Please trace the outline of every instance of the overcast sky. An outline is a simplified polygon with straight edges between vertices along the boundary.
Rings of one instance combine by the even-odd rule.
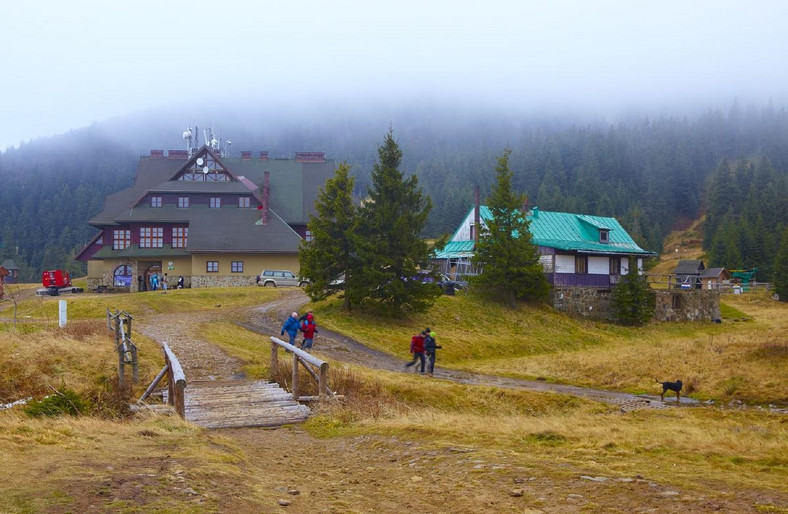
[[[367,100],[418,99],[481,103],[502,103],[518,107],[565,106],[607,109],[717,103],[725,109],[736,96],[743,102],[785,102],[788,83],[788,5],[787,1],[663,0],[659,1],[607,0],[418,1],[376,2],[335,0],[283,1],[205,1],[139,0],[134,2],[39,0],[7,5],[0,17],[0,42],[3,48],[0,96],[0,149],[40,136],[56,134],[125,113],[212,98],[231,103],[276,103],[291,99]]]

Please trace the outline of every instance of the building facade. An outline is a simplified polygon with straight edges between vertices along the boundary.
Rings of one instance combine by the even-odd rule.
[[[152,150],[150,156],[141,157],[133,186],[108,196],[103,211],[88,222],[100,231],[76,258],[88,263],[88,290],[106,289],[138,291],[151,289],[154,274],[161,281],[165,274],[169,288],[174,288],[181,276],[186,287],[235,286],[252,285],[263,269],[287,269],[299,273],[298,250],[301,241],[309,237],[307,223],[320,189],[336,168],[321,152],[298,152],[293,159],[270,159],[267,152],[242,152],[240,157],[224,157],[215,147],[203,146],[193,151],[177,150]]]

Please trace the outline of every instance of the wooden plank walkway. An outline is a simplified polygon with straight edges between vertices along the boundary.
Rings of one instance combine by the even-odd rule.
[[[225,380],[217,381],[189,382],[185,390],[185,419],[207,428],[273,427],[305,421],[310,413],[309,408],[292,399],[292,395],[274,383],[263,381]]]

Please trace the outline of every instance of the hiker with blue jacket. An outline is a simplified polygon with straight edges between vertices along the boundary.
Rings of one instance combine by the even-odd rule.
[[[293,312],[287,319],[284,323],[281,330],[280,335],[284,335],[286,331],[289,338],[289,345],[295,345],[296,339],[300,326],[297,312]]]

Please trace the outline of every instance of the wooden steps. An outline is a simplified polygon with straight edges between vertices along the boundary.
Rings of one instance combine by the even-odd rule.
[[[310,413],[309,408],[293,400],[291,395],[276,384],[263,381],[228,380],[224,381],[189,382],[185,390],[185,419],[206,428],[273,427],[305,421]]]

